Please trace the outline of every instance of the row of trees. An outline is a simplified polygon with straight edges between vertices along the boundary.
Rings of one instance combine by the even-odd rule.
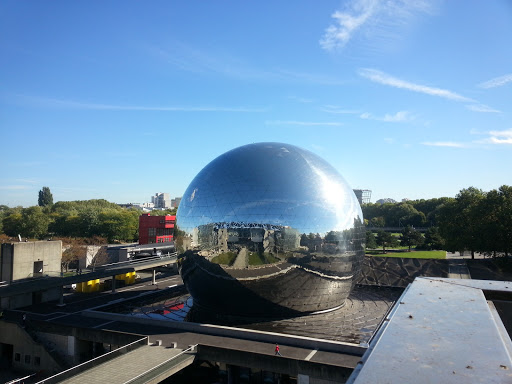
[[[365,223],[367,227],[375,228],[388,227],[405,227],[409,225],[415,227],[420,227],[435,226],[437,223],[437,216],[441,207],[448,202],[453,200],[453,198],[444,198],[439,198],[415,200],[398,203],[386,203],[382,204],[376,203],[369,203],[362,206],[363,217],[365,218]]]
[[[105,238],[109,242],[127,242],[138,241],[138,219],[142,211],[134,209],[125,209],[105,200],[88,200],[85,201],[58,202],[54,204],[39,205],[25,208],[20,207],[12,208],[5,206],[0,206],[0,232],[12,237],[20,235],[25,238],[36,239],[43,239],[51,237],[89,238],[98,237]],[[169,211],[153,211],[151,215],[161,215],[175,212]]]
[[[412,228],[417,227],[430,227],[424,236],[423,247],[431,249],[444,249],[450,251],[460,251],[467,250],[494,255],[502,254],[508,256],[512,250],[512,187],[504,185],[498,189],[487,192],[471,187],[460,191],[455,198],[441,198],[411,201],[401,203],[367,204],[362,206],[366,227],[373,230],[383,227],[402,227],[411,234],[404,234],[403,244],[421,245],[421,240]],[[142,211],[131,209],[124,209],[105,200],[91,200],[54,203],[49,188],[45,187],[39,193],[38,205],[29,208],[0,206],[0,233],[15,238],[18,234],[25,238],[40,239],[51,237],[75,237],[90,238],[97,236],[105,238],[110,242],[129,242],[138,240],[138,218]],[[393,239],[385,239],[389,235],[378,233],[375,239],[379,246],[389,247]],[[174,214],[176,211],[153,211],[151,215]],[[367,240],[368,247],[373,248],[371,236]]]
[[[373,231],[366,231],[366,248],[371,249],[375,249],[378,247],[382,247],[384,254],[386,249],[396,247],[399,245],[408,247],[408,251],[410,252],[412,247],[428,250],[439,250],[444,249],[445,242],[439,232],[439,227],[430,227],[424,235],[410,226],[406,226],[402,231],[399,237],[394,236],[392,233],[379,230],[376,235]]]
[[[512,250],[512,186],[503,185],[498,189],[487,192],[471,187],[460,191],[455,198],[442,198],[426,200],[409,201],[404,203],[366,204],[362,207],[365,223],[369,229],[378,230],[379,227],[404,227],[404,231],[412,232],[409,236],[417,237],[415,245],[421,245],[420,234],[414,234],[414,227],[429,226],[424,239],[424,247],[428,249],[444,249],[448,251],[459,251],[470,250],[473,256],[477,252],[495,256],[500,255],[509,256]],[[375,248],[374,244],[385,247],[393,246],[393,239],[389,239],[387,234],[379,232],[376,238],[372,240],[371,235],[367,235],[367,248]]]
[[[446,249],[450,251],[463,250],[470,250],[473,257],[475,252],[479,252],[495,256],[499,254],[509,256],[512,251],[512,187],[503,185],[498,189],[487,192],[474,188],[462,189],[455,199],[442,206],[438,216],[438,223],[440,231],[446,242]]]

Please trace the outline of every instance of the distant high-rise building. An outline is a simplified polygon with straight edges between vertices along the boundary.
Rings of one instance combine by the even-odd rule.
[[[175,197],[175,198],[171,200],[171,207],[173,208],[177,208],[179,205],[181,201],[181,197]]]
[[[171,200],[168,193],[156,193],[155,196],[151,196],[151,202],[154,203],[154,207],[157,208],[171,208]]]
[[[355,190],[353,190],[360,205],[369,203],[370,202],[371,194],[371,190],[353,189]]]

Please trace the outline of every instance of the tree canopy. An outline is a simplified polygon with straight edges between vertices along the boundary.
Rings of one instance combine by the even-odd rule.
[[[53,204],[53,196],[51,192],[49,187],[44,186],[39,192],[38,199],[38,206],[43,207],[49,206]]]
[[[408,251],[411,252],[411,247],[413,246],[417,246],[423,244],[424,240],[424,239],[421,233],[417,231],[412,227],[410,226],[406,226],[408,227],[404,228],[400,236],[400,242],[402,246],[406,246],[408,247]]]

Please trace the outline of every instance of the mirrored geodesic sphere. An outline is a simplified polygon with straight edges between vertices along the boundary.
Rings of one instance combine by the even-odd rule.
[[[222,313],[245,316],[268,316],[321,311],[341,306],[349,294],[359,273],[364,255],[365,233],[361,208],[352,190],[334,168],[315,154],[292,145],[279,143],[256,143],[236,148],[216,158],[200,171],[190,184],[182,198],[176,217],[175,241],[180,257],[180,271],[184,282],[197,305]]]

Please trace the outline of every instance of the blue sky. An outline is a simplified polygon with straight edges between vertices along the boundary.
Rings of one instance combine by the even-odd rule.
[[[29,206],[37,204],[37,195],[42,186],[49,186],[56,201],[102,198],[119,203],[148,201],[156,191],[181,196],[194,176],[213,158],[237,146],[255,142],[276,141],[298,145],[319,155],[336,167],[353,188],[372,189],[372,202],[380,198],[408,199],[455,196],[460,189],[474,186],[487,191],[512,182],[512,2],[507,0],[391,1],[364,0],[344,1],[215,1],[193,2],[163,1],[4,1],[0,3],[0,125],[2,146],[0,161],[0,204]]]

